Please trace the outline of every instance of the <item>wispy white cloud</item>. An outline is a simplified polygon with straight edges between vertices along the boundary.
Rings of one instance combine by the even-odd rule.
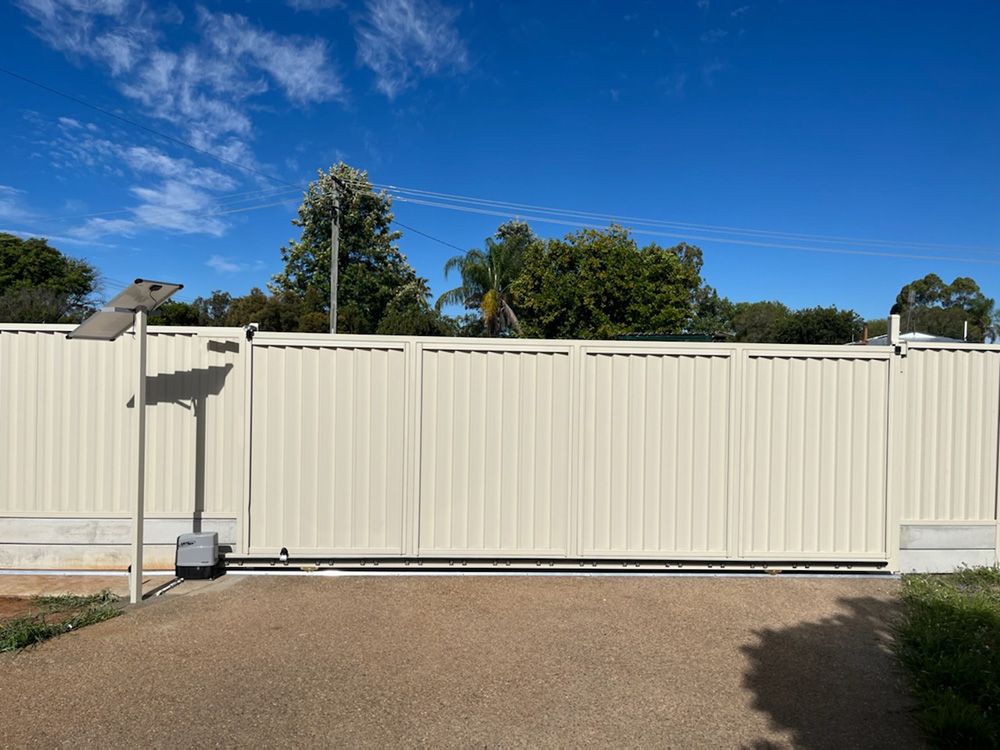
[[[155,188],[141,187],[132,187],[131,192],[143,202],[130,210],[133,216],[146,227],[167,230],[185,234],[205,234],[217,237],[222,235],[226,228],[225,223],[217,217],[211,215],[210,207],[215,203],[211,195],[189,184],[168,178]]]
[[[737,18],[743,15],[749,10],[751,6],[747,5],[743,5],[732,10],[730,14],[732,18]]]
[[[720,28],[713,28],[701,34],[700,39],[703,43],[707,43],[709,44],[718,42],[725,38],[728,34],[727,30]]]
[[[684,93],[689,77],[687,72],[683,70],[678,70],[659,79],[658,83],[668,95],[672,96],[681,97]]]
[[[24,191],[7,185],[0,185],[0,219],[10,221],[20,221],[32,218],[32,214],[23,203],[23,199]]]
[[[122,149],[122,157],[128,165],[138,172],[143,172],[184,182],[192,186],[215,190],[233,190],[236,186],[236,181],[228,175],[211,168],[194,166],[189,159],[172,157],[154,148],[139,146],[134,146]]]
[[[268,73],[292,102],[303,103],[327,101],[343,98],[345,88],[330,61],[326,42],[320,38],[309,39],[297,36],[283,36],[255,27],[244,16],[222,13],[212,13],[200,8],[199,15],[203,34],[220,59],[231,63],[242,60],[249,67],[255,67]]]
[[[91,59],[103,61],[115,75],[129,71],[147,46],[156,42],[158,15],[155,10],[136,0],[14,0],[16,5],[34,21],[32,31],[50,46],[78,60]]]
[[[365,17],[356,28],[359,61],[372,70],[376,78],[376,88],[391,99],[414,85],[419,78],[446,73],[465,71],[468,66],[468,52],[454,24],[459,12],[446,7],[433,0],[367,0]]]
[[[245,270],[244,266],[226,257],[218,255],[212,255],[206,262],[207,266],[220,273],[236,273]]]
[[[36,237],[42,237],[54,242],[65,244],[90,247],[115,248],[114,244],[103,243],[71,236],[57,235],[47,232],[18,228],[0,227],[0,233],[5,233],[27,238]]]
[[[723,70],[724,70],[729,66],[724,62],[717,59],[703,65],[701,70],[703,79],[706,86],[711,86],[714,84],[716,75]]]
[[[707,10],[710,5],[710,0],[696,0],[696,4],[699,9],[703,10]]]
[[[257,98],[272,91],[298,106],[343,99],[346,92],[325,39],[281,34],[259,27],[242,15],[199,9],[187,20],[186,34],[166,34],[167,26],[184,22],[184,16],[171,4],[147,4],[147,0],[14,0],[28,18],[33,32],[44,42],[76,62],[91,62],[103,68],[124,95],[140,105],[146,114],[171,124],[174,132],[197,147],[230,161],[256,167],[257,161],[252,148]],[[92,124],[67,116],[59,118],[55,136],[47,144],[53,165],[61,169],[87,169],[99,175],[132,180],[128,190],[135,201],[124,217],[92,217],[68,233],[73,237],[90,238],[111,235],[129,236],[149,230],[221,236],[228,223],[211,215],[216,206],[215,193],[233,190],[246,176],[227,170],[196,165],[191,159],[174,157],[155,147],[131,145],[126,138],[102,133]],[[8,195],[0,207],[7,206],[6,218],[16,218]]]
[[[93,239],[110,235],[126,237],[133,237],[139,229],[138,223],[130,219],[107,219],[100,217],[92,217],[83,224],[68,230],[68,234],[78,239]]]
[[[198,147],[253,161],[249,144],[252,138],[251,100],[274,87],[296,104],[342,99],[345,90],[323,39],[279,34],[259,28],[242,16],[199,9],[194,20],[197,42],[171,45],[162,32],[164,25],[180,23],[183,17],[173,5],[147,5],[144,0],[14,0],[31,21],[32,31],[50,46],[77,61],[91,61],[104,66],[123,94],[142,104],[148,114],[176,125]]]
[[[118,236],[131,237],[142,232],[154,230],[180,234],[203,234],[215,237],[222,236],[227,228],[225,222],[216,216],[217,204],[212,195],[187,183],[171,179],[167,179],[153,186],[134,186],[129,190],[140,202],[128,209],[126,217],[110,218],[99,216],[90,218],[82,224],[66,232],[75,238],[92,239],[108,236]]]
[[[261,260],[247,261],[240,261],[230,256],[213,255],[206,261],[205,265],[220,273],[229,274],[261,269],[265,265]]]
[[[303,11],[318,12],[326,10],[339,8],[344,5],[343,0],[286,0],[287,5],[297,11]]]
[[[79,169],[82,165],[90,172],[97,170],[131,181],[130,194],[140,200],[132,206],[119,212],[119,217],[96,216],[66,231],[71,237],[94,238],[108,236],[133,236],[144,231],[154,230],[184,233],[203,233],[218,237],[229,226],[223,221],[210,215],[218,209],[216,195],[221,191],[231,191],[240,184],[233,176],[213,168],[197,166],[189,159],[170,155],[154,147],[130,145],[90,133],[86,123],[75,122],[68,126],[61,117],[54,137],[42,142],[49,148],[56,165],[65,170]],[[41,130],[42,124],[36,122],[36,129]]]

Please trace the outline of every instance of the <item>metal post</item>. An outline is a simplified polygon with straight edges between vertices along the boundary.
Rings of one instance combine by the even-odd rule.
[[[333,187],[333,213],[331,223],[331,260],[330,283],[330,334],[336,333],[337,323],[338,292],[339,274],[339,225],[340,217],[339,186],[334,180]]]
[[[888,323],[888,345],[895,346],[899,345],[901,340],[900,327],[900,316],[897,314],[893,314],[889,316]]]
[[[132,559],[129,586],[131,603],[136,603],[142,600],[144,503],[145,479],[146,378],[147,368],[147,311],[140,307],[135,314],[135,339],[138,356],[134,404],[136,412],[136,438],[134,442],[136,478],[136,492],[134,500],[132,526]]]

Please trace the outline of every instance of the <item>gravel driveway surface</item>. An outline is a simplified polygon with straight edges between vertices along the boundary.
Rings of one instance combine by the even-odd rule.
[[[913,747],[919,745],[886,643],[885,621],[893,616],[898,582],[889,579],[831,578],[560,576],[228,577],[188,594],[161,598],[122,616],[18,654],[0,654],[0,745],[309,746],[467,746],[848,747]]]

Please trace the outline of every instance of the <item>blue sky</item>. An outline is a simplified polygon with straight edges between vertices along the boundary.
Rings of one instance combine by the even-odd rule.
[[[0,66],[297,186],[339,158],[369,171],[374,183],[594,214],[641,217],[639,241],[689,241],[705,250],[704,279],[735,300],[779,299],[793,306],[837,304],[873,317],[885,314],[901,284],[932,271],[947,279],[971,274],[990,296],[1000,297],[1000,4],[993,2],[808,2],[792,0],[680,0],[676,2],[450,3],[428,0],[146,3],[129,0],[18,0],[0,7],[4,43]],[[294,235],[295,191],[199,154],[16,79],[0,74],[0,230],[44,235],[65,252],[90,259],[114,285],[141,275],[183,281],[185,299],[219,288],[242,294],[280,269],[279,247]],[[462,248],[477,246],[504,218],[397,200],[396,217],[410,227]],[[454,248],[406,230],[400,246],[437,294],[448,287],[440,269]],[[562,235],[572,227],[531,221],[539,235]],[[592,224],[592,219],[564,213],[559,220]],[[526,207],[511,215],[540,216]]]

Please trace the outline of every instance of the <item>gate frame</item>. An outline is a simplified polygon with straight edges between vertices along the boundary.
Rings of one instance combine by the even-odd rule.
[[[365,560],[384,565],[391,563],[430,565],[435,553],[420,554],[420,502],[423,359],[424,351],[559,352],[570,356],[570,424],[576,435],[570,450],[570,477],[566,555],[557,557],[543,556],[476,554],[442,558],[481,565],[505,559],[505,564],[576,565],[584,559],[591,565],[617,565],[622,555],[606,554],[581,557],[583,546],[580,498],[584,439],[582,427],[585,405],[581,396],[587,354],[617,354],[693,356],[717,356],[729,359],[729,400],[725,479],[726,494],[725,552],[715,555],[688,555],[628,554],[626,565],[752,568],[762,567],[859,568],[897,569],[900,523],[896,476],[898,457],[892,447],[897,400],[902,397],[896,363],[901,367],[906,354],[891,347],[854,348],[829,345],[783,345],[779,344],[666,342],[636,346],[637,342],[576,340],[490,339],[435,337],[398,337],[349,334],[257,332],[247,335],[244,419],[245,482],[244,501],[237,518],[240,548],[234,557],[261,558],[251,550],[253,389],[254,385],[253,349],[257,346],[400,349],[405,356],[404,477],[402,552],[400,556],[314,554],[295,555],[309,560],[336,559],[363,565]],[[884,553],[840,557],[820,554],[775,557],[747,556],[744,552],[743,518],[745,501],[741,478],[746,425],[746,370],[750,357],[788,356],[807,358],[887,360],[886,397],[886,446],[883,456],[885,475],[883,490]]]

